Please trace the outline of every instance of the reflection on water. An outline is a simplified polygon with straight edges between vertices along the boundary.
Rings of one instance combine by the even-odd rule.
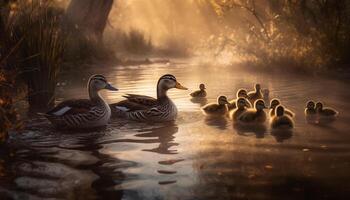
[[[100,73],[106,75],[108,79],[121,90],[116,93],[106,92],[102,94],[110,102],[119,101],[123,93],[134,93],[155,96],[155,87],[158,77],[166,73],[173,73],[182,84],[194,90],[198,89],[198,83],[206,83],[208,95],[205,99],[191,99],[186,91],[170,90],[169,95],[178,107],[180,113],[175,123],[153,124],[130,122],[120,119],[113,120],[108,126],[101,130],[89,132],[58,131],[52,128],[45,119],[38,117],[31,117],[28,127],[22,133],[11,136],[11,144],[14,148],[10,156],[0,159],[0,199],[236,199],[349,199],[350,140],[349,129],[350,113],[344,112],[350,109],[348,83],[318,78],[262,74],[222,67],[214,68],[187,63],[173,64],[147,66],[119,66],[91,68],[79,78],[69,79],[66,85],[58,88],[60,100],[70,97],[83,98],[87,96],[84,88],[88,77],[91,73]],[[208,118],[203,115],[199,108],[209,102],[215,102],[218,95],[227,95],[229,99],[233,99],[238,88],[251,88],[255,82],[261,83],[262,87],[270,89],[270,98],[278,97],[290,109],[296,113],[295,123],[296,127],[291,132],[270,130],[268,123],[258,127],[244,127],[235,125],[227,118]],[[331,123],[319,120],[313,121],[306,120],[303,114],[305,102],[310,99],[321,100],[341,111],[339,118]]]
[[[255,135],[256,138],[264,138],[264,136],[266,133],[267,129],[265,124],[249,125],[233,124],[234,128],[236,131],[238,135],[244,136]]]

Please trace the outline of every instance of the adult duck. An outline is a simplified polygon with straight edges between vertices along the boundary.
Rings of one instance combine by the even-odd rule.
[[[69,128],[76,129],[94,128],[107,125],[111,115],[111,110],[107,102],[100,96],[99,91],[105,89],[113,91],[117,91],[118,89],[109,84],[106,79],[103,75],[92,75],[89,80],[87,87],[88,89],[89,99],[77,99],[67,100],[60,103],[55,107],[44,115],[52,124],[59,128]]]
[[[167,95],[167,91],[170,89],[175,88],[183,90],[187,90],[187,88],[183,86],[176,80],[175,75],[167,74],[160,77],[157,84],[157,98],[142,95],[132,94],[128,94],[123,96],[127,99],[113,104],[109,104],[112,111],[112,116],[125,118],[136,121],[144,121],[159,122],[172,121],[176,119],[177,115],[177,107]]]

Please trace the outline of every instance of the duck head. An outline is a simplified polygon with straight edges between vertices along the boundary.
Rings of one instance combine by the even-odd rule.
[[[114,87],[109,83],[108,82],[106,78],[102,75],[96,74],[98,75],[93,75],[89,78],[88,85],[88,90],[90,98],[93,99],[97,97],[98,97],[98,92],[101,90],[105,89],[113,91],[118,91],[118,89]]]
[[[315,102],[313,101],[308,101],[306,105],[306,108],[309,109],[315,109]]]
[[[229,104],[229,103],[226,96],[219,96],[217,100],[219,105],[222,105]]]
[[[236,94],[236,96],[237,98],[242,97],[247,98],[248,97],[247,92],[245,89],[239,89]]]
[[[278,116],[283,116],[284,114],[284,110],[285,110],[283,106],[282,105],[278,105],[275,111],[275,115]]]
[[[270,109],[275,109],[279,104],[280,106],[280,101],[277,99],[275,98],[271,100],[270,103]]]
[[[199,87],[200,90],[205,90],[206,88],[204,84],[200,84]]]
[[[105,89],[113,91],[118,91],[118,89],[114,87],[109,83],[108,83],[106,78],[102,75],[94,75],[90,77],[88,83],[88,88],[92,90],[99,91],[103,89]]]
[[[167,90],[174,88],[184,90],[185,90],[189,89],[183,86],[176,80],[175,76],[174,76],[170,74],[166,74],[159,78],[157,86],[157,96],[158,98],[162,97],[166,95]]]
[[[259,100],[256,100],[254,104],[254,108],[258,111],[262,111],[264,109],[268,107],[265,106],[265,102],[261,99],[257,99]]]
[[[317,111],[321,111],[323,108],[323,103],[321,102],[317,102],[315,107]]]

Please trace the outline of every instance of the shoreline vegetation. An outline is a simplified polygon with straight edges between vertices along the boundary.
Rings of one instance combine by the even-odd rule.
[[[158,47],[150,36],[135,28],[123,33],[116,27],[113,33],[115,37],[105,38],[104,32],[108,24],[108,17],[114,4],[119,2],[111,0],[89,0],[83,1],[71,0],[66,8],[62,7],[57,1],[39,0],[5,0],[0,3],[0,143],[6,139],[8,130],[21,127],[14,103],[18,98],[24,96],[27,100],[30,107],[44,110],[52,106],[55,101],[55,91],[58,79],[62,73],[77,70],[83,70],[84,64],[93,63],[112,63],[116,65],[146,65],[156,63],[169,63],[171,58],[191,57],[197,54],[207,57],[201,50],[211,53],[213,57],[227,53],[235,54],[240,57],[242,66],[254,71],[259,71],[307,74],[340,77],[345,80],[350,75],[350,25],[350,3],[344,0],[334,1],[282,1],[264,0],[260,1],[252,0],[208,0],[192,3],[199,6],[199,11],[203,11],[214,19],[209,22],[219,28],[217,32],[202,38],[201,48],[190,47],[184,42],[173,40],[165,47]],[[152,57],[158,57],[166,59],[152,59]]]

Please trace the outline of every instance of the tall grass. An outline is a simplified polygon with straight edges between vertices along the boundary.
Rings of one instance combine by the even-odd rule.
[[[18,8],[15,14],[16,20],[14,24],[16,34],[21,38],[23,38],[20,48],[20,56],[23,60],[19,65],[20,69],[23,73],[23,77],[27,83],[28,87],[28,101],[30,106],[35,107],[48,107],[54,103],[54,96],[57,77],[60,69],[64,48],[64,38],[61,29],[61,16],[59,10],[50,6],[50,4],[34,0],[32,1],[20,1],[17,6]]]

